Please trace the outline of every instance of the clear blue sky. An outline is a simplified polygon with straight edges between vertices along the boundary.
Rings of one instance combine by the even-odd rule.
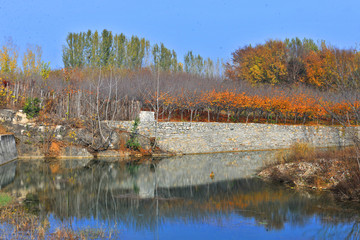
[[[68,32],[74,32],[87,31],[88,29],[101,31],[105,28],[115,33],[123,33],[128,36],[135,35],[149,39],[152,44],[162,42],[169,48],[174,49],[178,54],[179,61],[183,61],[183,56],[188,50],[192,50],[197,54],[215,59],[219,57],[229,61],[234,50],[247,44],[257,44],[269,39],[278,39],[282,40],[288,37],[312,38],[316,40],[324,39],[329,43],[341,48],[355,47],[360,39],[360,1],[352,0],[304,0],[300,1],[286,0],[261,0],[257,1],[243,0],[184,0],[180,1],[142,0],[123,1],[119,0],[66,0],[62,1],[50,0],[0,0],[0,45],[10,36],[21,51],[25,50],[28,44],[36,44],[42,46],[44,52],[43,57],[45,61],[50,61],[52,68],[62,67],[61,50]]]

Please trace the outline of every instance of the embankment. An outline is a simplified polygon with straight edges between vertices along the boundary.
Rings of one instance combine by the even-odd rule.
[[[16,146],[15,139],[14,135],[0,135],[0,164],[3,164],[13,160],[17,158],[17,151]]]
[[[148,137],[155,137],[158,145],[161,149],[177,153],[188,154],[203,153],[226,152],[257,150],[286,149],[296,142],[307,142],[317,147],[346,146],[352,144],[351,138],[354,131],[359,135],[360,128],[345,129],[341,127],[323,126],[285,125],[246,123],[212,123],[194,122],[160,122],[157,124],[153,121],[141,122],[139,128],[139,133]],[[128,121],[126,122],[112,122],[111,126],[130,131],[132,127],[132,122]]]

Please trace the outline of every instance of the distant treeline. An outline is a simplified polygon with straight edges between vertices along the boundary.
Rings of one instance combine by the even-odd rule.
[[[274,85],[277,84],[294,84],[303,83],[310,86],[322,89],[336,87],[340,81],[346,81],[351,85],[358,77],[360,73],[360,52],[354,49],[340,49],[331,46],[322,41],[316,43],[311,39],[305,39],[294,38],[283,41],[270,40],[265,43],[254,46],[250,45],[241,48],[232,53],[233,57],[232,62],[227,64],[226,69],[226,75],[229,79],[236,80],[244,80],[253,84],[266,83]]]
[[[284,41],[267,41],[264,45],[249,46],[236,50],[233,54],[233,61],[227,65],[226,78],[219,76],[211,60],[206,60],[190,51],[184,56],[184,65],[178,61],[175,51],[168,49],[163,44],[151,46],[148,40],[135,37],[127,38],[122,34],[113,36],[111,32],[104,30],[100,36],[97,32],[77,33],[70,33],[63,51],[64,69],[50,70],[49,65],[42,60],[41,48],[37,46],[29,47],[22,57],[21,65],[18,61],[19,55],[16,47],[9,43],[0,49],[0,107],[18,109],[30,106],[40,110],[41,121],[66,122],[70,120],[85,122],[96,127],[96,121],[105,120],[123,120],[134,119],[141,109],[156,111],[161,119],[175,120],[253,122],[296,123],[314,123],[356,125],[360,123],[360,102],[359,53],[355,50],[341,50],[328,46],[323,42],[317,44],[311,39],[298,40],[298,38]]]
[[[66,68],[101,67],[114,67],[122,69],[138,70],[145,67],[155,70],[178,72],[184,71],[189,73],[212,77],[221,75],[221,64],[219,59],[215,62],[209,58],[205,59],[202,56],[193,54],[190,50],[184,57],[184,63],[179,62],[175,51],[166,47],[163,43],[151,45],[149,40],[135,36],[128,38],[122,33],[114,35],[111,31],[103,30],[100,35],[97,31],[93,32],[89,30],[87,32],[73,33],[69,33],[66,39],[66,45],[63,46],[63,63]]]

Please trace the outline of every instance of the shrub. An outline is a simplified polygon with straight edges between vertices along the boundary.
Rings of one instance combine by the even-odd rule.
[[[33,118],[39,115],[40,109],[40,100],[37,98],[27,98],[25,104],[23,108],[23,110],[26,114],[29,119]]]
[[[131,128],[130,139],[127,141],[126,146],[128,148],[134,150],[139,150],[141,147],[140,143],[139,143],[137,138],[138,132],[138,126],[140,122],[140,119],[138,118],[136,118],[133,125],[132,130]]]

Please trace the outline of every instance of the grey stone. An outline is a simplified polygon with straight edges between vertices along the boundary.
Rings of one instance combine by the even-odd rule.
[[[155,117],[154,112],[150,111],[141,111],[139,115],[140,122],[153,122],[155,121]]]
[[[59,134],[63,134],[66,130],[66,128],[65,127],[61,125],[57,125],[55,128],[55,133]]]
[[[14,120],[15,114],[16,112],[12,110],[8,109],[0,109],[0,120],[4,122],[12,122],[13,118]]]
[[[60,154],[61,157],[64,158],[80,157],[81,158],[92,158],[93,156],[93,155],[89,153],[87,149],[77,146],[68,146],[63,149],[62,150]]]
[[[288,148],[293,144],[297,142],[307,142],[317,147],[345,146],[353,144],[352,139],[353,135],[360,135],[360,127],[343,129],[339,127],[322,126],[284,125],[247,123],[222,123],[174,122],[140,122],[139,129],[139,134],[149,138],[155,137],[160,148],[164,150],[185,154],[200,153],[228,152],[235,151],[258,150],[281,149]],[[132,127],[132,121],[119,121],[109,123],[109,125],[130,131]],[[157,132],[155,130],[157,124]]]
[[[38,130],[43,133],[45,132],[45,126],[41,126],[37,128],[39,129]]]
[[[58,140],[62,140],[63,139],[62,135],[59,134],[54,137]]]

